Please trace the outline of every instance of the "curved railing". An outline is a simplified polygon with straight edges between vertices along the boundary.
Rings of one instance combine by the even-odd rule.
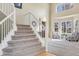
[[[39,19],[35,17],[35,15],[30,12],[29,12],[24,15],[26,20],[29,20],[29,24],[32,28],[35,33],[39,39],[43,46],[45,46],[45,43],[46,39],[45,41],[46,37],[45,35],[46,31],[46,27],[42,24],[42,22],[40,18]]]

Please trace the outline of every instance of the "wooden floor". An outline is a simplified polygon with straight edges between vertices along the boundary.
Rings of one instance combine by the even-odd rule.
[[[43,53],[42,51],[39,55],[38,53],[38,56],[56,56],[56,55],[49,53],[45,51]]]

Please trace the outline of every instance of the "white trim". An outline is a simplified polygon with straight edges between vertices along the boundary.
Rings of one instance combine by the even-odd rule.
[[[45,46],[45,41],[41,39],[44,39],[42,38],[41,38],[39,34],[37,32],[32,25],[30,25],[32,28],[34,32],[39,39],[39,40],[42,44],[42,46]]]
[[[79,14],[71,14],[73,15],[69,15],[60,17],[55,17],[52,19],[60,19],[72,17],[77,16],[79,16]]]

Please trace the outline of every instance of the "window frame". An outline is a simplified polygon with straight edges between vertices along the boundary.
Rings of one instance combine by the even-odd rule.
[[[74,4],[71,3],[63,3],[62,4],[60,3],[56,5],[56,13],[60,13],[66,10],[68,10],[70,9],[73,8]],[[60,10],[57,9],[60,8]],[[69,4],[69,6],[67,4]],[[68,7],[67,6],[68,6]]]

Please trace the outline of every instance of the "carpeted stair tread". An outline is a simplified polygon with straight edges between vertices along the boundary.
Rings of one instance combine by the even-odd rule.
[[[32,29],[29,25],[17,25],[17,31],[16,31],[14,36],[12,36],[12,40],[10,41],[8,41],[8,47],[4,48],[3,51],[3,56],[33,56],[38,54],[43,51],[45,51],[45,49],[46,48],[42,47],[41,43],[37,37]]]
[[[27,54],[27,55],[31,53],[31,52],[34,53],[32,52],[36,53],[35,52],[40,50],[41,49],[43,48],[39,45],[34,45],[36,46],[28,47],[29,48],[25,47],[25,48],[18,50],[20,49],[14,50],[16,49],[12,50],[7,51],[9,52],[4,52],[4,54],[8,54],[19,55]]]

